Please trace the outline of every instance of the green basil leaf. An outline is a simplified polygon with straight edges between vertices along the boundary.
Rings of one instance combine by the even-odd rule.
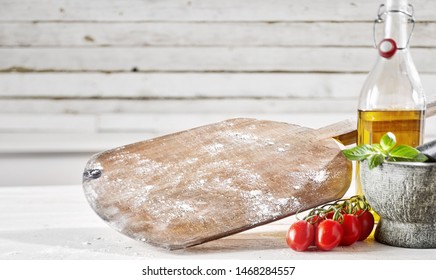
[[[381,137],[380,144],[364,145],[359,145],[355,147],[348,149],[342,151],[344,155],[347,159],[352,160],[362,161],[368,158],[368,164],[370,169],[372,169],[384,162],[386,160],[397,162],[399,161],[416,162],[424,162],[428,160],[426,156],[416,149],[412,147],[405,145],[400,145],[396,146],[396,138],[394,134],[389,132]]]
[[[395,157],[391,157],[390,156],[389,161],[400,162],[426,162],[428,159],[428,157],[421,153],[419,154],[413,158]]]
[[[384,162],[385,157],[383,155],[379,154],[374,154],[368,158],[368,161],[369,169],[372,169],[378,166]]]
[[[413,159],[420,154],[420,151],[412,147],[405,145],[399,145],[390,151],[389,156],[391,158],[401,159],[405,160],[410,159],[408,160]]]
[[[395,135],[391,132],[387,132],[389,133],[384,134],[381,139],[380,144],[384,151],[388,152],[394,148],[396,144],[396,139]]]
[[[369,145],[360,145],[355,147],[347,149],[346,149],[342,151],[345,157],[350,160],[359,160],[359,161],[363,160],[376,153],[373,148]]]
[[[378,152],[377,153],[381,154],[385,157],[389,156],[388,155],[388,151],[384,150],[384,149],[381,144],[373,144],[371,145],[374,150]]]
[[[428,159],[429,158],[425,155],[421,153],[417,155],[413,160],[415,162],[426,162]]]

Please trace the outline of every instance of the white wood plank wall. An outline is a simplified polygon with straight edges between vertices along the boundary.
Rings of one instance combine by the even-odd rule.
[[[381,1],[347,0],[268,0],[93,0],[0,0],[0,185],[45,184],[79,184],[83,166],[91,154],[105,149],[199,125],[239,116],[282,120],[308,126],[317,127],[355,115],[358,93],[376,58],[376,52],[372,47],[372,24]],[[436,1],[415,0],[416,29],[411,42],[413,56],[428,95],[436,95]],[[430,120],[427,125],[426,138],[436,138],[436,120]]]

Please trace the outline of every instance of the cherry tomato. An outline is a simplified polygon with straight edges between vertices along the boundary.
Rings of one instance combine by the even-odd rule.
[[[289,247],[296,251],[304,251],[311,245],[314,238],[314,228],[312,224],[304,220],[300,220],[292,224],[288,231],[286,238],[286,241]]]
[[[361,231],[360,235],[358,239],[360,241],[365,240],[371,233],[374,227],[374,217],[371,212],[364,210],[359,210],[356,214],[357,217],[361,226]]]
[[[323,222],[324,218],[318,215],[316,215],[314,216],[307,221],[312,224],[314,228],[314,232],[316,232],[318,226],[321,222],[322,220]],[[315,240],[315,238],[313,238],[311,245],[315,246],[316,245]]]
[[[343,229],[339,222],[330,219],[326,219],[319,224],[315,233],[315,238],[316,246],[320,249],[326,251],[331,250],[338,246],[342,239],[343,235]]]
[[[334,213],[335,212],[329,212],[325,215],[325,219],[333,219]]]
[[[356,215],[350,214],[344,214],[343,217],[344,219],[341,225],[344,231],[343,237],[339,245],[348,246],[356,242],[360,236],[361,232],[361,225]]]

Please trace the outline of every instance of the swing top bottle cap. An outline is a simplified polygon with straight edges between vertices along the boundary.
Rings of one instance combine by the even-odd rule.
[[[381,56],[388,59],[392,57],[396,52],[398,48],[396,43],[395,40],[388,38],[387,39],[383,39],[379,44],[378,46],[378,50],[380,55]]]

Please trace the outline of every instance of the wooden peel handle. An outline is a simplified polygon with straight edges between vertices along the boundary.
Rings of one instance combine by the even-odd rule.
[[[356,122],[352,120],[346,120],[318,129],[316,133],[321,133],[325,138],[329,137],[334,138],[341,142],[342,144],[346,145],[350,145],[356,143],[357,135]],[[436,99],[431,101],[427,104],[426,113],[426,118],[431,117],[436,115]]]

